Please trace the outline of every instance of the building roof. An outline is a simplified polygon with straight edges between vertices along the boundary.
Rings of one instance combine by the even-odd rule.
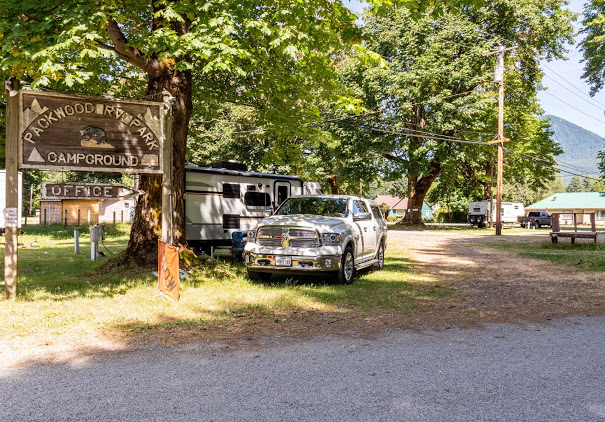
[[[585,209],[590,209],[605,210],[605,192],[566,192],[564,193],[556,193],[536,203],[526,207],[526,211],[537,210],[562,210]]]
[[[407,209],[408,198],[401,198],[396,196],[386,195],[379,195],[374,201],[379,205],[385,204],[391,209]]]

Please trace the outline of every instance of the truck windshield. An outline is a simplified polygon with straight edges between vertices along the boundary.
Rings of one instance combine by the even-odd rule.
[[[305,198],[288,198],[277,211],[276,215],[307,214],[342,217],[346,216],[347,206],[347,199],[322,198],[312,197]]]

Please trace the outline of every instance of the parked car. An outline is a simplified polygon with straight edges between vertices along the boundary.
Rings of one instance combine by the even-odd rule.
[[[542,211],[533,211],[529,212],[527,216],[518,217],[518,221],[522,227],[527,227],[529,223],[530,227],[540,228],[542,226],[547,226],[552,227],[552,216],[546,212]]]
[[[333,273],[340,282],[347,284],[351,283],[358,269],[371,266],[377,270],[383,269],[387,235],[386,222],[377,204],[373,201],[353,196],[325,195],[312,195],[308,196],[293,196],[284,201],[272,216],[264,219],[252,230],[248,231],[244,257],[249,277],[253,279],[269,279],[273,273]]]

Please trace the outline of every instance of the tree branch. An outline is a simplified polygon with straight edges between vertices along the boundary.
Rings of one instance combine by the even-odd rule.
[[[117,22],[113,19],[110,18],[105,28],[109,37],[113,44],[113,49],[109,46],[111,50],[116,52],[122,59],[138,67],[150,75],[156,73],[160,66],[158,61],[153,59],[145,58],[142,52],[138,49],[128,46],[128,41],[126,37],[119,27]],[[98,45],[103,49],[105,45]]]

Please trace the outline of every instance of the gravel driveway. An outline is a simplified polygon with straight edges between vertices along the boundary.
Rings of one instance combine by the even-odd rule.
[[[253,350],[226,350],[196,343],[172,348],[150,347],[146,352],[102,356],[63,364],[0,369],[0,421],[11,421],[374,421],[605,421],[605,387],[603,381],[605,370],[605,317],[568,317],[545,324],[489,324],[482,329],[454,329],[422,332],[402,331],[387,332],[372,340],[329,336]]]

